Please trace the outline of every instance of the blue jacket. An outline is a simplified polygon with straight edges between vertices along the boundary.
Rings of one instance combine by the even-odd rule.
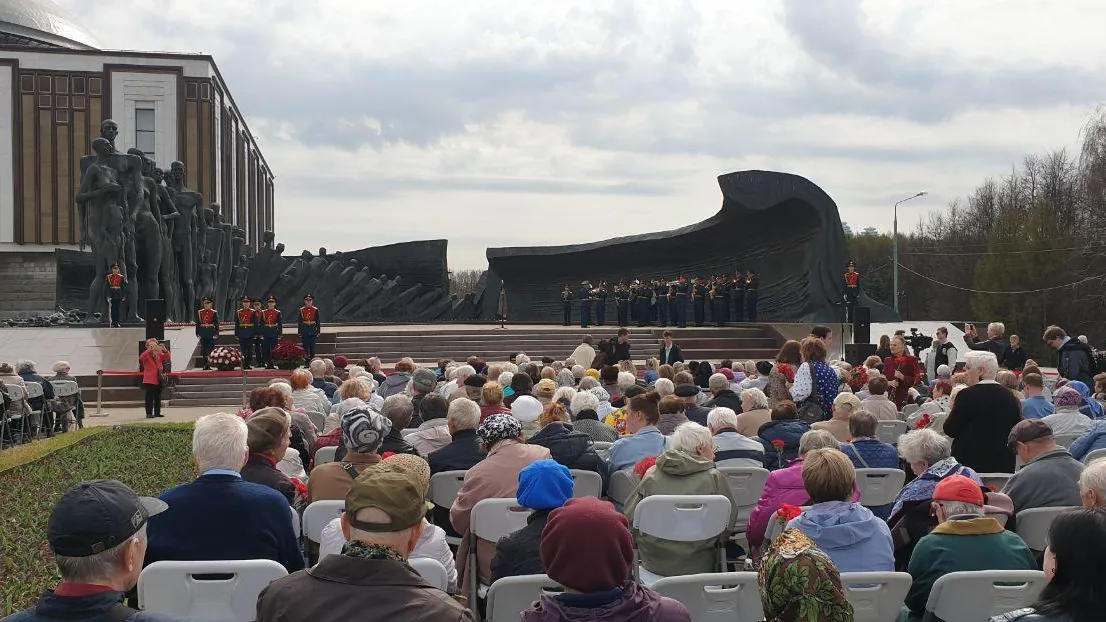
[[[840,450],[847,455],[853,463],[855,468],[899,468],[899,458],[897,449],[889,444],[873,438],[858,438],[849,443],[841,443]],[[859,451],[859,458],[856,452]]]
[[[304,560],[293,531],[292,515],[288,501],[282,494],[267,486],[245,481],[237,475],[223,474],[210,474],[201,476],[191,483],[180,485],[162,494],[159,498],[170,506],[166,511],[151,517],[148,526],[148,544],[145,559],[146,565],[162,560],[226,560],[269,559],[282,564],[291,573],[304,568]]]
[[[791,522],[788,526],[798,528],[832,559],[839,572],[873,572],[894,570],[894,558],[891,534],[887,524],[859,503],[835,501],[816,504]]]
[[[75,596],[63,597],[55,595],[52,591],[46,591],[41,596],[35,606],[4,618],[4,622],[56,622],[60,620],[76,620],[94,622],[105,618],[109,611],[122,600],[123,594],[114,590],[83,596]],[[135,612],[124,620],[128,622],[176,622],[181,619],[162,614],[147,612]]]
[[[762,425],[757,433],[765,449],[764,460],[764,467],[769,470],[775,470],[787,466],[790,461],[797,458],[800,436],[811,429],[808,423],[795,419],[790,420],[773,420]],[[782,460],[778,455],[777,449],[771,441],[783,441]]]
[[[632,435],[622,437],[611,446],[608,460],[609,474],[621,470],[631,468],[643,458],[659,456],[665,449],[667,441],[656,426],[647,426]]]
[[[1026,419],[1040,419],[1055,412],[1053,404],[1048,400],[1042,396],[1033,396],[1022,399],[1022,405],[1023,417]]]
[[[1073,458],[1082,461],[1087,455],[1093,451],[1106,448],[1106,421],[1096,421],[1090,429],[1073,442],[1069,450]]]

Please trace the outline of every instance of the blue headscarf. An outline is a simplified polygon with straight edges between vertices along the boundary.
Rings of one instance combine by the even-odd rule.
[[[1090,409],[1093,419],[1101,419],[1106,418],[1106,409],[1104,409],[1102,404],[1095,400],[1091,394],[1089,387],[1081,381],[1076,380],[1068,382],[1066,386],[1068,386],[1078,391],[1083,398],[1084,404]]]

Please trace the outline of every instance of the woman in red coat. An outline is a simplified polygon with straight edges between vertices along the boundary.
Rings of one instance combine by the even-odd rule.
[[[164,388],[161,379],[161,374],[170,360],[170,355],[166,348],[155,339],[151,338],[146,341],[146,349],[140,356],[140,367],[142,375],[142,387],[145,393],[145,409],[147,418],[164,417],[160,412],[162,392]]]
[[[908,390],[917,384],[924,373],[917,358],[906,353],[905,341],[902,336],[897,335],[892,338],[890,343],[891,355],[883,360],[883,373],[893,391],[891,395],[892,400],[900,411],[910,401]]]

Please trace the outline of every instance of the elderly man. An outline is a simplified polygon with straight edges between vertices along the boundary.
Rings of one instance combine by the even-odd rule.
[[[1081,504],[1080,490],[1078,484],[1084,465],[1071,456],[1068,450],[1055,442],[1052,429],[1043,420],[1023,420],[1013,427],[1009,434],[1008,444],[1025,465],[1008,480],[1002,492],[1010,497],[1013,502],[1015,513],[1028,509],[1043,507],[1076,506]]]
[[[432,474],[448,471],[468,470],[483,460],[485,456],[480,450],[476,430],[480,422],[480,408],[473,401],[465,399],[449,404],[447,419],[447,425],[451,440],[447,445],[428,454],[427,459]]]
[[[943,432],[953,440],[952,453],[959,463],[982,473],[1014,473],[1014,458],[1006,442],[1010,431],[1022,419],[1020,403],[1015,395],[995,380],[998,370],[997,358],[991,353],[972,350],[966,354],[966,378],[969,386],[959,391],[943,427]]]
[[[475,369],[471,366],[466,364],[456,368],[454,382],[447,382],[438,388],[438,394],[449,399],[455,393],[459,393],[460,396],[465,396],[464,387],[467,378],[476,374]]]
[[[354,478],[367,468],[382,461],[379,451],[384,438],[391,429],[392,422],[366,405],[352,407],[341,416],[341,441],[347,452],[341,459],[315,466],[308,480],[308,502],[343,499],[348,491]]]
[[[768,405],[768,398],[760,388],[745,388],[741,393],[742,411],[737,416],[737,431],[744,436],[752,438],[757,435],[761,426],[771,420],[771,411]]]
[[[201,417],[195,424],[192,444],[195,464],[201,475],[191,483],[179,485],[162,494],[160,499],[169,505],[169,509],[151,519],[149,525],[149,543],[145,557],[146,564],[164,560],[212,560],[269,559],[282,564],[290,573],[303,568],[304,560],[294,533],[288,502],[281,493],[270,487],[242,480],[240,471],[247,461],[247,426],[241,418],[231,414],[220,413]]]
[[[1082,506],[1086,508],[1106,508],[1106,460],[1095,460],[1084,468],[1079,479],[1079,487]]]
[[[406,441],[402,434],[403,430],[410,426],[414,410],[412,402],[406,395],[392,395],[385,399],[381,412],[393,425],[384,437],[380,452],[404,453],[418,455],[418,451]]]
[[[732,409],[725,407],[715,407],[707,414],[708,426],[713,436],[715,451],[714,463],[717,467],[761,467],[763,463],[764,451],[762,444],[739,433],[737,429],[738,423],[738,416]]]
[[[415,448],[421,456],[426,457],[431,453],[448,445],[452,440],[448,428],[447,416],[450,404],[446,399],[439,395],[434,394],[425,396],[420,405],[421,413],[423,420],[416,431],[406,436],[405,440]]]
[[[684,413],[688,420],[693,421],[701,425],[706,426],[709,409],[699,405],[700,390],[696,385],[689,383],[678,384],[675,388],[675,396],[681,399],[686,404]]]
[[[1095,365],[1092,350],[1085,341],[1071,338],[1063,329],[1057,326],[1049,326],[1043,336],[1044,341],[1051,347],[1058,351],[1058,363],[1057,368],[1060,376],[1069,380],[1083,381],[1089,388],[1094,386],[1093,378]]]
[[[471,613],[445,593],[433,588],[407,562],[421,535],[426,504],[417,476],[413,473],[376,465],[365,470],[354,482],[345,498],[345,510],[341,518],[342,532],[348,542],[340,555],[328,555],[309,571],[298,572],[272,582],[259,594],[256,619],[263,621],[284,619],[323,622],[357,619],[373,621],[408,620],[417,621],[472,620]]]
[[[315,358],[309,364],[308,369],[312,375],[312,381],[311,386],[322,391],[326,397],[332,404],[336,404],[338,400],[336,394],[337,390],[337,386],[334,382],[329,382],[324,378],[327,374],[326,369],[326,361],[320,358]]]
[[[965,330],[964,339],[966,344],[971,351],[987,351],[992,353],[996,357],[996,361],[1002,360],[1005,356],[1008,346],[1004,339],[1005,325],[1000,322],[991,322],[987,328],[987,340],[981,340],[974,325],[968,325]]]
[[[176,618],[131,609],[120,602],[124,594],[137,584],[147,546],[147,523],[149,518],[165,510],[167,505],[158,499],[139,497],[123,483],[112,480],[93,480],[76,484],[57,500],[48,522],[48,542],[63,582],[56,589],[44,592],[34,607],[4,618],[14,622],[45,622],[49,620],[112,620],[132,622],[169,622]]]
[[[921,620],[925,613],[925,606],[934,582],[940,577],[951,572],[991,570],[1037,570],[1035,557],[1022,539],[1012,531],[1007,531],[993,518],[984,516],[984,493],[979,484],[962,475],[950,475],[937,483],[932,496],[932,507],[940,524],[929,534],[920,539],[910,558],[908,570],[914,579],[904,603],[910,610],[910,620]]]
[[[421,368],[414,372],[411,382],[411,391],[412,395],[411,399],[414,410],[414,414],[413,418],[419,425],[423,419],[421,411],[421,403],[425,396],[432,394],[438,394],[435,390],[437,383],[437,376],[432,370]]]
[[[718,407],[723,407],[728,408],[735,413],[741,412],[742,408],[741,400],[735,392],[730,388],[730,381],[723,373],[715,373],[710,376],[708,380],[708,387],[713,397],[705,404],[705,408],[710,409]]]

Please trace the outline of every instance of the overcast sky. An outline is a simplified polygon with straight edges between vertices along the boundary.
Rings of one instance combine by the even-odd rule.
[[[1098,0],[647,0],[518,2],[513,0],[366,2],[359,0],[171,0],[152,3],[123,0],[59,0],[106,48],[212,53],[276,176],[277,235],[291,249],[346,250],[407,240],[448,238],[450,268],[483,268],[488,246],[566,244],[679,227],[710,217],[722,204],[715,176],[744,168],[778,170],[806,176],[835,199],[845,220],[857,231],[868,225],[890,230],[892,202],[925,189],[931,193],[901,209],[901,224],[912,226],[926,210],[941,208],[989,176],[1005,175],[1026,153],[1073,146],[1091,111],[1106,98],[1106,4]]]

